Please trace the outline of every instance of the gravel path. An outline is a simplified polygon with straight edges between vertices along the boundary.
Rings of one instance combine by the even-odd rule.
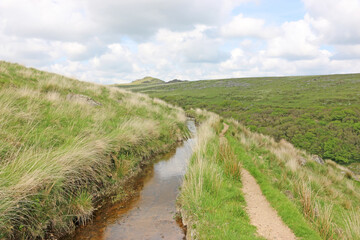
[[[243,191],[246,203],[247,203],[247,211],[250,218],[251,224],[257,227],[257,231],[259,235],[269,240],[295,240],[296,237],[289,227],[283,223],[282,219],[278,216],[277,212],[272,208],[267,200],[263,195],[261,190],[254,177],[246,170],[242,169],[242,174]]]

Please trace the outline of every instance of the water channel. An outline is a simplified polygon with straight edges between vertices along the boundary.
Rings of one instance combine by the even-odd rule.
[[[106,205],[95,213],[93,220],[83,227],[79,227],[75,233],[65,239],[82,240],[100,240],[145,239],[149,240],[168,239],[185,239],[185,231],[175,219],[176,207],[176,199],[179,193],[179,188],[186,170],[187,164],[192,154],[195,141],[196,128],[194,121],[188,121],[187,125],[193,137],[185,141],[170,153],[165,155],[150,166],[145,169],[146,174],[138,180],[138,189],[139,193],[132,199],[126,203],[110,204]]]

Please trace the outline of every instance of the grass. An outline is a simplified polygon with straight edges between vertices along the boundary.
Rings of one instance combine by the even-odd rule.
[[[59,236],[74,229],[75,225],[85,223],[89,219],[100,200],[119,189],[125,178],[132,176],[142,161],[150,159],[153,155],[167,151],[186,135],[185,114],[183,110],[172,106],[158,99],[154,99],[142,94],[128,92],[120,89],[88,83],[6,62],[0,62],[0,238],[26,239],[45,238],[51,233]]]
[[[233,148],[236,155],[239,161],[243,164],[245,168],[249,170],[251,174],[255,177],[264,195],[278,213],[284,222],[294,233],[298,238],[309,239],[320,239],[319,235],[312,229],[311,229],[299,210],[296,207],[286,196],[277,189],[272,186],[266,178],[252,163],[252,159],[240,145],[238,145],[238,142],[231,137],[228,137],[230,144]]]
[[[164,81],[157,78],[152,77],[148,76],[146,77],[145,77],[141,79],[136,80],[132,82],[129,84],[122,84],[125,86],[137,85],[142,84],[160,84],[165,83]]]
[[[224,117],[234,118],[254,131],[274,137],[278,141],[284,139],[290,142],[296,147],[318,155],[325,159],[330,159],[339,163],[346,164],[360,161],[360,83],[360,74],[348,74],[344,75],[305,76],[283,77],[251,78],[208,80],[167,84],[127,86],[133,91],[143,92],[171,103],[179,105],[187,110],[191,108],[203,108],[217,113]]]
[[[236,155],[245,168],[247,168],[256,179],[266,197],[279,214],[283,220],[294,232],[297,236],[306,239],[318,239],[318,234],[314,234],[314,230],[324,239],[360,239],[360,235],[357,230],[360,226],[357,218],[360,216],[359,194],[360,188],[360,183],[347,176],[345,168],[332,161],[328,161],[323,166],[317,163],[304,151],[296,149],[289,143],[285,141],[276,142],[273,138],[251,131],[235,121],[230,121],[231,125],[227,138]],[[306,227],[306,222],[313,228]]]
[[[235,158],[226,142],[219,140],[217,133],[221,126],[219,117],[209,113],[208,119],[203,121],[198,130],[197,144],[194,155],[191,160],[186,174],[178,201],[182,211],[182,217],[188,228],[187,235],[194,239],[263,239],[256,235],[256,228],[250,224],[249,218],[245,210],[245,201],[241,189],[242,185],[239,176],[239,170],[240,166],[238,162],[234,162]],[[207,115],[205,111],[201,114]]]
[[[222,119],[216,114],[198,109],[186,111],[187,116],[196,117],[198,128],[197,145],[188,167],[178,200],[183,219],[188,227],[188,236],[197,239],[260,239],[245,210],[246,204],[241,190],[242,186],[240,175],[241,168],[246,168],[256,179],[264,195],[282,219],[299,239],[360,239],[360,204],[359,200],[360,186],[355,174],[336,162],[358,161],[356,153],[358,146],[348,141],[357,141],[358,107],[357,82],[360,75],[337,75],[331,76],[248,79],[177,83],[131,87],[135,91],[145,91],[186,107],[195,106],[207,107],[227,116],[233,116],[245,123],[253,121],[254,125],[247,128],[236,120]],[[39,239],[72,231],[76,225],[86,223],[103,197],[122,191],[123,183],[139,170],[140,163],[149,160],[153,155],[166,151],[187,135],[185,111],[158,99],[153,99],[141,93],[133,93],[117,88],[87,83],[5,62],[0,63],[0,238],[13,239]],[[309,152],[332,158],[321,165],[317,163]],[[224,137],[220,136],[223,121],[231,126]],[[280,140],[282,131],[286,134],[285,138],[292,141]],[[273,137],[265,135],[260,132],[271,133]],[[329,134],[328,139],[322,138],[323,134]],[[299,150],[296,146],[302,147],[306,150]]]
[[[243,197],[240,174],[241,168],[246,168],[255,178],[266,198],[285,223],[299,239],[360,239],[359,231],[360,227],[359,223],[360,209],[359,201],[360,183],[347,173],[346,168],[330,160],[322,165],[316,162],[306,151],[298,149],[285,140],[277,141],[271,137],[251,131],[235,120],[229,119],[222,120],[216,115],[198,109],[187,112],[192,116],[197,116],[201,123],[198,132],[199,137],[197,146],[188,168],[181,191],[179,202],[184,221],[188,226],[188,234],[194,239],[259,239],[255,228],[250,224],[248,215],[245,210],[246,204]],[[223,120],[231,126],[224,137],[220,136]]]

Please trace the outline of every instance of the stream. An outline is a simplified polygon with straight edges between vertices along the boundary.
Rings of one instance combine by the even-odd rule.
[[[186,170],[188,162],[192,154],[195,141],[193,137],[186,140],[173,151],[159,159],[145,169],[146,173],[143,177],[138,180],[139,194],[124,205],[124,203],[118,203],[106,205],[96,212],[93,220],[86,225],[78,228],[75,233],[65,239],[67,240],[99,240],[144,239],[152,240],[163,239],[185,239],[185,231],[181,225],[175,220],[176,208],[176,199],[179,193],[179,188]],[[196,129],[194,121],[188,121],[187,126],[194,137]]]

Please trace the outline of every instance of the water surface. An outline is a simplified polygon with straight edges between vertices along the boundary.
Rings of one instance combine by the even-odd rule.
[[[139,194],[126,204],[122,203],[114,204],[104,207],[97,212],[92,222],[83,227],[81,227],[70,237],[65,239],[88,240],[101,240],[144,239],[152,240],[163,239],[184,239],[185,235],[183,228],[178,224],[174,218],[176,211],[176,199],[178,195],[180,186],[187,167],[187,163],[191,156],[194,143],[194,138],[190,138],[176,148],[176,150],[166,155],[145,170],[147,174],[138,181]],[[196,130],[195,125],[193,121],[188,121],[188,129],[194,134]]]

